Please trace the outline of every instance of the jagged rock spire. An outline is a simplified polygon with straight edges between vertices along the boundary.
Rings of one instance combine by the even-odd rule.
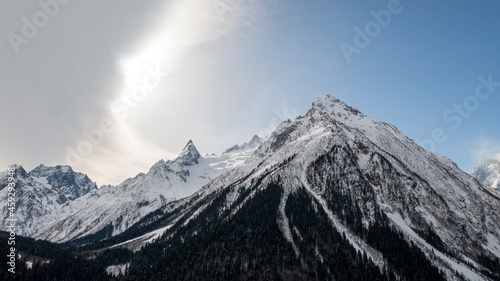
[[[184,148],[180,153],[177,159],[180,160],[181,164],[190,166],[199,163],[198,161],[201,156],[201,155],[196,148],[192,140],[189,140],[185,147]]]

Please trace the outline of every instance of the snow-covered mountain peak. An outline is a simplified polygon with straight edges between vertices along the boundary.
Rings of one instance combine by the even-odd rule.
[[[240,145],[235,145],[232,147],[223,152],[224,154],[229,153],[233,153],[238,151],[242,151],[250,149],[255,149],[259,147],[263,142],[264,140],[260,137],[256,135],[254,135],[254,137],[248,142],[246,142]]]
[[[14,177],[18,180],[26,178],[28,173],[27,173],[21,165],[19,165],[15,164],[10,167],[15,168]],[[9,170],[5,170],[0,172],[0,191],[9,184],[8,179],[12,174],[7,171]]]
[[[17,199],[16,206],[17,207],[16,214],[23,223],[18,230],[19,235],[30,235],[34,229],[40,226],[40,222],[48,215],[54,214],[59,215],[56,211],[60,207],[81,197],[94,190],[97,190],[97,186],[84,174],[75,172],[68,166],[62,166],[50,167],[41,165],[27,173],[22,166],[16,166],[15,176],[16,180],[16,195]],[[7,200],[8,194],[6,187],[8,183],[7,178],[8,174],[4,173],[0,175],[0,199]],[[3,215],[0,221],[0,229],[5,229],[7,216]],[[7,208],[0,209],[4,215],[7,211]]]
[[[15,174],[16,174],[21,177],[27,177],[25,176],[29,173],[24,169],[25,168],[21,165],[14,164],[12,167],[16,169]]]
[[[198,161],[200,157],[202,157],[200,153],[199,153],[192,140],[189,140],[184,149],[180,152],[178,156],[173,162],[177,162],[182,165],[189,166],[200,163]]]
[[[248,144],[249,144],[249,146],[253,147],[257,147],[261,145],[263,141],[263,139],[256,135],[254,135],[254,136],[250,141]]]
[[[482,183],[488,187],[495,188],[500,190],[500,161],[493,159],[487,159],[480,162],[474,169],[470,174]]]
[[[340,100],[332,96],[327,94],[322,99],[318,98],[313,104],[311,109],[308,114],[313,114],[316,112],[318,112],[326,114],[334,119],[343,123],[352,123],[352,121],[358,121],[366,117],[366,116],[356,109],[349,106]]]
[[[69,165],[60,165],[52,167],[41,164],[29,172],[28,175],[43,185],[48,185],[60,191],[67,198],[65,199],[73,200],[89,192],[94,189],[97,189],[97,185],[89,179],[87,175],[74,171]]]
[[[73,169],[70,166],[66,165],[58,165],[54,167],[44,166],[46,165],[41,164],[29,172],[31,174],[29,175],[38,176],[45,176],[56,173],[64,173],[62,174],[70,173],[74,173]]]
[[[330,103],[328,104],[336,103],[340,103],[344,105],[346,104],[341,101],[341,100],[329,94],[324,94],[326,95],[322,97],[324,98],[317,97],[315,102],[313,102],[313,106],[314,104],[323,103]]]

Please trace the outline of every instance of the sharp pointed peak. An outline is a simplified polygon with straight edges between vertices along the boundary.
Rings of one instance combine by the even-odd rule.
[[[261,140],[262,138],[257,135],[254,135],[251,140],[250,142],[256,140]]]
[[[263,140],[262,138],[257,135],[254,135],[252,139],[250,140],[248,144],[253,147],[256,146],[258,146],[262,144]]]
[[[188,151],[192,153],[195,152],[199,154],[199,152],[198,152],[196,147],[193,141],[191,140],[189,140],[181,152],[182,153],[184,151]]]
[[[193,143],[192,139],[190,139],[185,146],[185,148],[186,148],[191,145],[194,145],[194,141]]]
[[[35,172],[47,169],[48,167],[43,164],[41,164],[32,169],[29,173],[35,173]]]
[[[179,155],[175,161],[180,160],[181,163],[185,165],[189,165],[198,164],[198,160],[201,156],[194,144],[195,143],[191,140],[190,139],[184,148],[179,154]]]

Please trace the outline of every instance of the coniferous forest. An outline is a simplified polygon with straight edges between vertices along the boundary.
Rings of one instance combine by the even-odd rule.
[[[199,216],[183,226],[171,237],[159,239],[135,254],[127,250],[119,249],[97,252],[20,237],[18,241],[20,252],[39,257],[29,270],[19,261],[14,279],[10,273],[2,275],[2,280],[399,280],[443,280],[444,274],[430,264],[418,247],[406,242],[400,233],[392,229],[382,217],[379,223],[366,229],[356,224],[357,209],[355,204],[344,198],[342,211],[353,229],[363,232],[367,243],[385,255],[388,264],[383,271],[369,258],[351,246],[344,233],[340,233],[332,226],[324,212],[313,207],[317,203],[303,189],[299,189],[288,197],[285,210],[293,236],[294,245],[286,240],[279,227],[277,212],[283,190],[278,182],[257,190],[254,196],[229,220],[222,220],[226,216],[220,213],[223,196],[217,196]],[[107,266],[130,263],[125,276],[114,277],[106,275]],[[2,272],[7,273],[6,268],[2,268]]]

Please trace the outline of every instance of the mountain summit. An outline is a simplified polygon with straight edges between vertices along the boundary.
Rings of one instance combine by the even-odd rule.
[[[486,189],[448,159],[426,150],[405,136],[394,126],[369,118],[335,98],[328,95],[315,101],[306,116],[283,122],[257,149],[245,163],[212,180],[193,197],[166,206],[183,211],[182,215],[166,215],[161,220],[177,220],[165,233],[165,237],[148,246],[131,260],[130,275],[139,280],[155,279],[160,276],[186,280],[199,276],[215,279],[221,276],[234,276],[246,280],[483,280],[500,278],[500,234],[500,194]]]
[[[251,140],[240,145],[235,145],[232,147],[226,150],[224,153],[230,153],[239,151],[252,150],[258,147],[262,144],[263,140],[262,138],[256,135],[254,135]]]
[[[174,162],[179,161],[182,165],[191,166],[199,163],[198,161],[201,156],[194,144],[192,140],[189,140],[185,147],[184,148],[179,154],[177,158],[177,159],[174,160]]]
[[[27,173],[22,166],[16,166],[16,218],[24,223],[19,224],[16,234],[28,236],[33,234],[34,230],[44,225],[41,221],[48,222],[44,219],[48,216],[60,214],[56,211],[73,202],[89,193],[97,190],[97,185],[93,182],[84,174],[75,172],[68,166],[59,166],[51,167],[40,165]],[[6,174],[0,177],[0,199],[7,202],[8,194],[8,183]],[[5,230],[8,223],[8,209],[6,207],[1,209],[0,229]]]
[[[352,115],[362,117],[366,117],[362,113],[357,110],[347,105],[343,102],[337,98],[328,94],[327,94],[322,98],[317,98],[315,102],[314,102],[312,106],[312,110],[316,110],[323,111],[329,113],[335,113],[339,117],[347,117],[348,115]]]

